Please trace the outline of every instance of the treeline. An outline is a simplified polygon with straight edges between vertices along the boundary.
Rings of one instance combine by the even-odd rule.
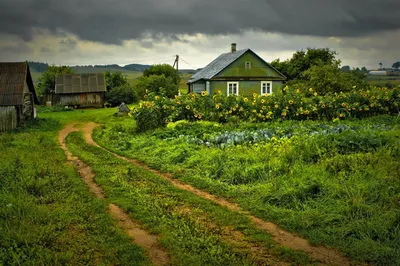
[[[72,68],[76,67],[97,68],[104,68],[106,72],[106,70],[111,68],[115,70],[125,70],[142,72],[151,67],[151,65],[133,64],[129,64],[124,66],[120,66],[116,64],[109,64],[107,65],[80,65],[72,66]],[[50,65],[46,63],[29,61],[28,63],[31,69],[32,70],[36,72],[45,72],[49,66]]]

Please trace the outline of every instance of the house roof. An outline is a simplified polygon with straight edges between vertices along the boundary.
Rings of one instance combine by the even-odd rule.
[[[55,94],[64,94],[85,93],[98,92],[102,92],[106,91],[105,75],[102,73],[95,74],[70,74],[58,75],[56,78]]]
[[[28,86],[28,90],[33,94],[35,104],[38,104],[39,102],[35,91],[33,82],[28,63],[24,62],[18,62],[10,63],[2,62],[0,65],[0,106],[8,106],[23,105],[25,82]]]
[[[287,78],[273,67],[265,61],[250,49],[241,49],[243,50],[238,50],[234,52],[230,52],[222,54],[194,75],[192,76],[190,80],[188,80],[188,83],[192,83],[198,81],[202,79],[209,80],[207,79],[212,79],[214,77],[247,52],[249,51],[256,55],[258,57],[270,67],[276,71],[285,79]]]

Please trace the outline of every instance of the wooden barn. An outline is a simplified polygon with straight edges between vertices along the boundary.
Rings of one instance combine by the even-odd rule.
[[[0,132],[14,129],[25,121],[36,117],[36,113],[35,104],[39,104],[28,63],[24,62],[20,63],[0,63]]]
[[[104,97],[106,89],[105,76],[102,72],[97,74],[68,74],[60,75],[56,77],[55,93],[53,100],[53,104],[57,105],[83,107],[103,107],[104,103]]]

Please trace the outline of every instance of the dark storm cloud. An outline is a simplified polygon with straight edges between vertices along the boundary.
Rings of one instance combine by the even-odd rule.
[[[30,40],[37,30],[47,30],[55,34],[65,31],[75,34],[81,39],[117,44],[130,39],[140,39],[145,33],[166,38],[175,38],[177,34],[195,34],[200,33],[213,35],[237,33],[242,31],[251,29],[292,34],[323,36],[357,36],[400,28],[398,17],[400,10],[400,0],[302,0],[253,0],[249,1],[243,0],[83,0],[0,0],[0,33],[12,34],[17,35],[26,40]]]

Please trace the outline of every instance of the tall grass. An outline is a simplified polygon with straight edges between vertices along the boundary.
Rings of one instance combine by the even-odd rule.
[[[95,133],[95,139],[104,146],[126,156],[139,159],[160,170],[172,172],[179,178],[200,188],[234,201],[263,219],[271,220],[286,228],[310,239],[313,243],[336,247],[353,259],[379,265],[400,265],[400,225],[400,121],[399,117],[380,116],[361,120],[329,122],[325,121],[287,121],[282,123],[215,125],[211,123],[183,123],[179,126],[154,131],[144,134],[135,134],[132,125],[124,129],[123,123],[117,124],[109,123]],[[232,132],[261,130],[273,130],[274,136],[258,141],[237,142],[229,140]],[[229,135],[224,145],[210,141],[222,133]]]

